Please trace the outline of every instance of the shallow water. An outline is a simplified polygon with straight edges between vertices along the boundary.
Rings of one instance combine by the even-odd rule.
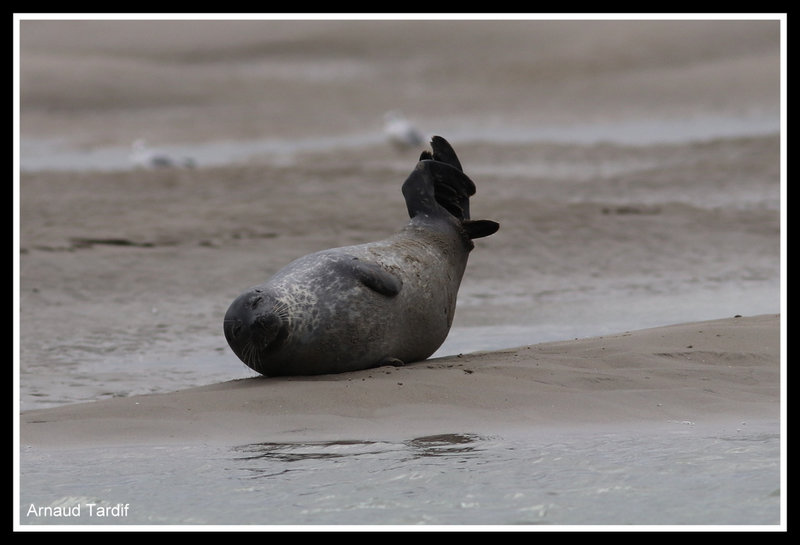
[[[641,435],[613,432],[541,434],[535,437],[488,437],[462,433],[413,438],[397,442],[347,441],[300,443],[256,443],[232,446],[128,447],[25,452],[21,469],[20,524],[148,525],[775,525],[780,521],[779,438],[774,429],[742,422],[735,430],[699,431],[689,422],[673,422],[671,430]],[[62,516],[55,515],[45,507],[61,507]],[[98,516],[98,506],[107,509],[106,516]]]

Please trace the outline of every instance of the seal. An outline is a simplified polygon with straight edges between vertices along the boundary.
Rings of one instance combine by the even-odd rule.
[[[464,172],[454,150],[444,138],[435,135],[401,188],[411,220],[403,229],[384,240],[315,252],[291,262],[267,281],[244,292],[232,302],[223,320],[224,335],[233,352],[249,367],[265,376],[310,375],[346,372],[388,364],[400,365],[426,359],[441,346],[448,334],[453,320],[458,291],[474,239],[491,235],[498,230],[500,224],[489,220],[470,220],[469,197],[475,193],[475,185]]]

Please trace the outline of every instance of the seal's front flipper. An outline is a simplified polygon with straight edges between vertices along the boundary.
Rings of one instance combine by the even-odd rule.
[[[351,274],[360,282],[369,289],[388,297],[393,297],[397,295],[402,287],[402,281],[395,275],[385,270],[379,265],[362,261],[355,257],[343,263]]]

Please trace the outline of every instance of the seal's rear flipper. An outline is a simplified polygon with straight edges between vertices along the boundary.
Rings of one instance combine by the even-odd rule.
[[[423,151],[417,166],[403,185],[403,192],[411,218],[420,213],[435,215],[445,211],[461,220],[469,220],[469,197],[475,193],[475,184],[463,173],[461,165],[453,149],[445,139],[435,135],[431,141],[432,151]]]
[[[444,163],[433,160],[423,160],[418,163],[415,169],[403,185],[402,191],[405,198],[409,214],[412,218],[421,213],[433,216],[444,214],[449,214],[461,220],[469,219],[469,213],[468,200],[470,195],[474,193],[474,185],[465,174]],[[472,193],[467,192],[472,187]]]
[[[420,161],[431,161],[430,166],[433,177],[435,200],[452,215],[462,220],[469,220],[469,199],[476,191],[475,185],[469,177],[464,174],[461,164],[452,146],[443,138],[439,136],[433,136],[431,140],[432,151],[426,151],[421,154]]]
[[[470,238],[478,238],[491,235],[500,227],[498,223],[486,220],[470,221],[469,197],[475,194],[476,188],[472,180],[463,173],[461,165],[453,148],[445,139],[439,136],[434,136],[431,141],[432,151],[422,151],[419,163],[403,185],[402,191],[405,198],[410,218],[420,214],[434,216],[442,214],[449,214],[460,220]]]
[[[430,159],[446,163],[456,168],[460,171],[464,171],[452,146],[443,138],[439,136],[433,136],[431,140],[432,151],[424,150],[420,156],[420,160],[426,160]]]

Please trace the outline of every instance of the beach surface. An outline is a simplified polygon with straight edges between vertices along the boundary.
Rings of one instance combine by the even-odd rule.
[[[170,393],[141,395],[25,412],[22,417],[21,444],[56,447],[96,445],[214,443],[243,443],[257,439],[274,441],[353,440],[399,440],[409,437],[454,433],[559,435],[566,431],[675,428],[685,424],[723,431],[747,425],[776,426],[780,418],[779,320],[777,315],[733,318],[628,332],[614,335],[433,359],[399,368],[386,366],[363,371],[315,377],[279,378],[248,378]]]
[[[28,505],[85,496],[86,490],[126,490],[125,481],[109,472],[109,483],[93,481],[90,449],[345,441],[409,441],[420,437],[525,437],[526,445],[572,434],[657,435],[663,441],[679,429],[687,441],[674,448],[690,457],[692,435],[711,442],[710,452],[735,436],[765,447],[754,464],[753,484],[742,493],[758,497],[752,517],[724,505],[739,492],[718,489],[720,509],[706,512],[695,491],[653,490],[653,498],[675,498],[677,512],[647,500],[620,497],[617,513],[574,507],[509,518],[516,508],[482,512],[487,523],[778,523],[778,461],[772,450],[780,439],[781,329],[780,47],[779,21],[20,21],[18,401],[23,525]],[[499,233],[475,242],[460,291],[453,329],[443,347],[426,362],[316,377],[261,378],[235,358],[222,335],[222,317],[231,301],[297,257],[326,248],[369,242],[395,233],[409,220],[399,187],[414,167],[421,149],[391,146],[383,132],[383,114],[400,110],[425,133],[445,136],[478,189],[469,206],[474,218],[500,222]],[[127,520],[137,523],[214,523],[220,507],[209,500],[200,516],[196,505],[169,498],[170,488],[153,483],[153,511]],[[397,509],[399,524],[478,521],[474,514],[452,514],[449,507],[424,515]],[[273,520],[238,507],[224,521],[297,520],[317,524],[313,509]],[[173,163],[164,168],[131,156],[138,140]],[[224,480],[210,488],[217,497],[240,499]],[[485,503],[500,505],[528,492],[506,490]],[[356,508],[354,524],[385,521]],[[171,513],[166,505],[195,505],[195,512]],[[551,494],[570,489],[568,478],[552,484]],[[709,476],[709,482],[729,482],[729,473]],[[585,442],[585,460],[599,450]],[[441,485],[458,497],[459,483]]]

